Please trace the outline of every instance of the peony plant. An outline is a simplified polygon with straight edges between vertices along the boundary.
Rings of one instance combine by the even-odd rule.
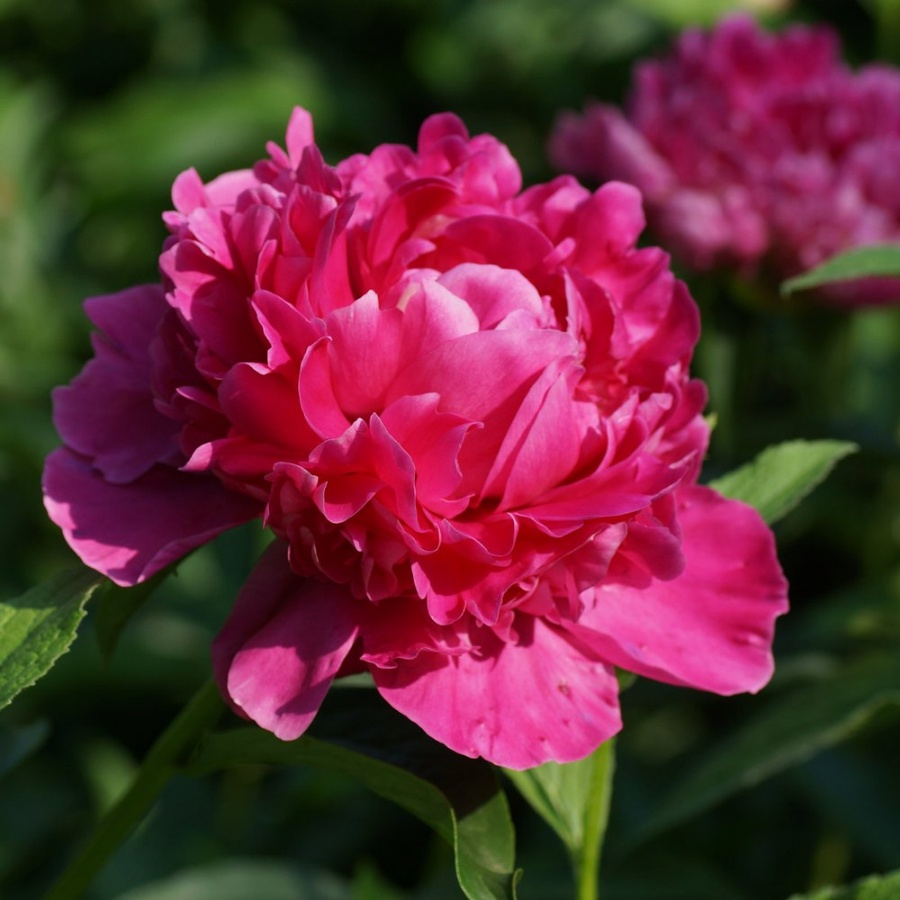
[[[515,769],[584,758],[620,729],[616,667],[662,681],[727,694],[760,689],[771,676],[773,622],[786,608],[786,588],[769,527],[753,508],[696,483],[709,436],[704,386],[688,374],[700,324],[696,306],[660,248],[635,246],[645,224],[638,189],[615,181],[591,193],[568,175],[522,191],[520,171],[506,147],[487,134],[472,138],[454,115],[435,115],[422,125],[417,149],[389,144],[328,166],[314,143],[310,113],[298,108],[287,129],[286,150],[271,144],[267,160],[204,183],[194,170],[177,177],[159,281],[86,301],[95,327],[94,357],[74,381],[54,393],[55,421],[64,444],[48,457],[44,475],[45,507],[82,561],[122,586],[139,584],[230,527],[258,517],[275,538],[244,586],[213,647],[214,677],[233,710],[287,741],[305,733],[334,678],[367,671],[384,700],[454,752]]]

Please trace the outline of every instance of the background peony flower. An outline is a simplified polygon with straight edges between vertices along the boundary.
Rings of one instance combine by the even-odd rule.
[[[685,30],[667,57],[638,64],[624,115],[612,105],[590,103],[583,114],[565,113],[558,118],[548,149],[553,162],[560,169],[600,180],[621,179],[638,186],[644,194],[650,221],[663,243],[694,270],[730,269],[776,282],[805,270],[852,246],[900,241],[900,167],[890,161],[900,159],[900,72],[885,65],[869,65],[854,73],[841,62],[838,36],[828,27],[791,26],[779,34],[767,34],[747,15],[727,17],[711,32]],[[900,300],[900,280],[868,279],[827,287],[819,296],[840,304],[874,304]]]
[[[451,115],[432,116],[422,127],[417,149],[388,145],[328,167],[314,144],[310,116],[297,109],[288,127],[286,151],[271,145],[269,160],[204,184],[193,170],[176,179],[160,286],[144,286],[87,302],[97,329],[94,358],[73,382],[54,393],[56,423],[65,444],[46,461],[46,508],[83,560],[125,586],[142,580],[224,529],[258,515],[277,536],[246,583],[213,648],[214,670],[233,708],[286,740],[304,733],[335,676],[367,669],[383,698],[453,750],[515,768],[584,757],[621,727],[614,665],[667,682],[725,693],[758,689],[770,678],[773,623],[787,603],[771,534],[754,510],[695,484],[709,434],[701,414],[706,390],[687,373],[699,326],[696,307],[659,248],[635,249],[644,224],[638,191],[614,182],[591,194],[568,176],[521,192],[519,169],[505,147],[488,135],[471,138]]]

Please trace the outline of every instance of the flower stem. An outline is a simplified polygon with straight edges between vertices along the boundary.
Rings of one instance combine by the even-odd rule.
[[[583,843],[574,861],[577,884],[577,900],[598,900],[598,883],[601,853],[608,820],[614,769],[614,740],[610,739],[601,745],[592,757],[594,765],[589,788],[589,797],[585,812],[585,830]]]
[[[118,847],[144,818],[162,790],[203,733],[217,721],[223,710],[223,704],[214,683],[210,680],[202,686],[151,748],[131,785],[102,818],[84,845],[45,896],[45,900],[73,900],[81,896]]]

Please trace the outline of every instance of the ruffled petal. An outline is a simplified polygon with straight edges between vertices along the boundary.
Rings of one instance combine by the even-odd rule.
[[[123,483],[133,480],[161,461],[173,461],[178,455],[178,424],[157,411],[151,386],[150,345],[168,308],[162,288],[146,285],[88,300],[85,305],[88,315],[101,331],[93,337],[95,355],[71,384],[54,390],[54,422],[62,438],[71,449],[90,458],[109,481]]]

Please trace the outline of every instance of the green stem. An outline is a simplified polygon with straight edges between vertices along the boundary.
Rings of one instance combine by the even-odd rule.
[[[132,784],[101,819],[83,847],[45,896],[45,900],[73,900],[80,897],[117,848],[143,819],[165,786],[203,733],[216,723],[223,710],[223,705],[215,684],[210,680],[198,691],[151,748]]]
[[[600,746],[593,756],[594,765],[589,790],[589,797],[585,813],[585,830],[583,843],[574,861],[577,885],[577,900],[597,900],[600,859],[608,820],[611,797],[614,768],[614,740],[610,739]]]

